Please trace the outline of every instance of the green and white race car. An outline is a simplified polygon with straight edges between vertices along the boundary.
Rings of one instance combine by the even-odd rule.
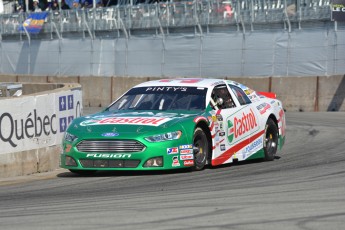
[[[285,115],[281,101],[277,100],[274,93],[257,92],[239,83],[230,80],[210,79],[184,79],[168,79],[145,82],[132,88],[103,111],[92,115],[76,118],[69,126],[64,136],[61,158],[61,167],[80,174],[94,172],[98,170],[165,170],[187,168],[201,170],[207,165],[216,166],[233,162],[261,158],[268,160],[274,160],[277,150],[282,148],[285,140]]]

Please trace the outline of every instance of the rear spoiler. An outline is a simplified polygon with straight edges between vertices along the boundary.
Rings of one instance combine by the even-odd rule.
[[[258,94],[269,98],[276,99],[276,94],[271,92],[257,92]]]

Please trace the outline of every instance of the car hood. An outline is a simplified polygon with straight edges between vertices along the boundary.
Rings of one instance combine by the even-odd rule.
[[[120,135],[123,137],[133,135],[133,133],[140,134],[151,132],[164,132],[165,128],[168,132],[173,127],[177,125],[183,121],[192,120],[199,114],[186,111],[186,113],[182,112],[181,113],[167,112],[125,112],[121,113],[103,112],[75,119],[69,127],[67,131],[74,134],[83,133],[84,137],[89,132],[90,136],[107,137],[112,137]]]

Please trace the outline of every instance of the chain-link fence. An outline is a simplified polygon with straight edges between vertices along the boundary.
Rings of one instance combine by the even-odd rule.
[[[236,29],[244,31],[260,29],[265,25],[277,23],[291,32],[291,24],[297,24],[299,29],[303,26],[303,22],[314,20],[316,22],[321,21],[330,20],[331,16],[330,4],[329,0],[232,0],[228,1],[210,0],[206,1],[202,0],[195,1],[170,2],[155,4],[121,5],[87,9],[78,9],[54,11],[50,11],[43,28],[43,33],[48,33],[57,34],[60,36],[67,32],[80,32],[95,35],[98,31],[118,30],[120,34],[130,34],[132,30],[143,29],[153,29],[154,32],[163,32],[168,33],[175,28],[195,27],[197,33],[209,32],[211,26],[233,25]],[[0,33],[4,36],[25,33],[19,29],[27,17],[27,12],[0,14]]]
[[[233,76],[302,76],[343,74],[345,70],[345,25],[331,21],[330,3],[326,0],[242,0],[221,1],[210,0],[202,1],[128,5],[121,5],[90,9],[49,11],[41,32],[36,35],[20,28],[28,17],[27,13],[0,14],[0,73],[17,74],[48,75],[101,76],[208,76],[212,77]]]

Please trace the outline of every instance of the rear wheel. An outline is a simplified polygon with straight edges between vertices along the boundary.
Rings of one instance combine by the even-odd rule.
[[[207,162],[209,149],[209,146],[207,137],[204,131],[199,127],[195,129],[193,138],[194,152],[194,165],[193,169],[198,171],[203,169]]]
[[[266,161],[270,161],[274,160],[277,151],[278,143],[278,128],[274,121],[270,118],[269,118],[266,124],[265,132],[264,147],[265,159]]]
[[[69,169],[70,172],[80,175],[85,176],[90,176],[96,173],[96,170],[79,170]]]

